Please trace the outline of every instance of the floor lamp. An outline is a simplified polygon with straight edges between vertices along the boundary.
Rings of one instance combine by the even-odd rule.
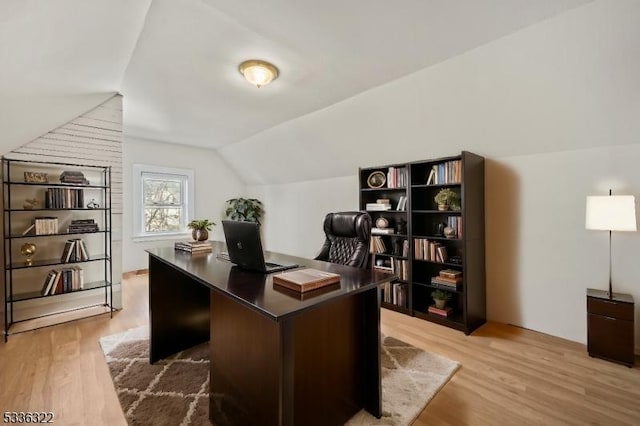
[[[609,231],[609,287],[608,294],[610,299],[612,298],[611,267],[611,235],[612,231],[637,231],[635,208],[635,196],[626,196],[612,195],[609,189],[609,196],[587,196],[586,211],[586,229],[595,230],[604,230]]]

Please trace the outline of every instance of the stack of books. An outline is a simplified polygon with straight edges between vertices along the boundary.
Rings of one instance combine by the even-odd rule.
[[[79,219],[77,220],[71,220],[71,222],[67,229],[67,233],[89,233],[98,231],[98,225],[94,219]]]
[[[301,293],[318,289],[335,284],[340,282],[340,275],[334,273],[307,268],[303,269],[298,269],[273,275],[273,284],[282,286]]]
[[[35,227],[35,235],[49,235],[58,233],[58,217],[36,217],[34,221]]]
[[[446,317],[450,316],[453,312],[452,308],[447,306],[447,307],[441,309],[436,307],[435,305],[432,305],[428,307],[428,311],[429,313],[441,316]]]
[[[390,201],[389,199],[379,199],[374,203],[366,203],[366,210],[369,211],[384,211],[391,210],[391,206]]]
[[[445,269],[440,271],[438,276],[432,277],[431,283],[442,287],[446,287],[453,290],[460,290],[462,286],[463,279],[461,271],[450,269]]]
[[[60,175],[60,182],[69,184],[84,185],[88,185],[89,181],[85,177],[82,172],[78,171],[63,171]]]
[[[174,246],[176,250],[184,251],[188,252],[192,254],[201,253],[208,253],[212,252],[212,243],[205,241],[181,241],[177,242],[176,241]]]

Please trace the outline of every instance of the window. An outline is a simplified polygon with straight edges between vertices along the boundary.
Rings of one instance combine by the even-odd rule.
[[[134,215],[134,233],[139,237],[166,236],[173,234],[183,234],[187,232],[186,226],[193,216],[193,170],[178,169],[138,164],[134,164],[133,170],[135,214]]]

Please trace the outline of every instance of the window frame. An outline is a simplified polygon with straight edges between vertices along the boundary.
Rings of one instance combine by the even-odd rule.
[[[133,206],[134,210],[133,215],[133,241],[150,240],[156,240],[176,238],[182,238],[191,232],[185,227],[194,216],[195,207],[194,196],[195,189],[194,178],[194,171],[190,169],[168,167],[143,164],[133,164]],[[182,199],[182,205],[185,213],[184,220],[184,229],[180,231],[150,232],[146,232],[144,228],[144,217],[145,211],[143,183],[143,174],[157,175],[160,179],[164,176],[178,176],[184,179]]]

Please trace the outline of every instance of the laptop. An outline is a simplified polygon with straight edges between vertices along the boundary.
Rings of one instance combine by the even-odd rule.
[[[261,241],[259,224],[252,222],[223,220],[222,223],[230,261],[239,267],[248,270],[256,271],[264,273],[272,273],[299,267],[295,264],[279,264],[271,262],[265,262]]]

